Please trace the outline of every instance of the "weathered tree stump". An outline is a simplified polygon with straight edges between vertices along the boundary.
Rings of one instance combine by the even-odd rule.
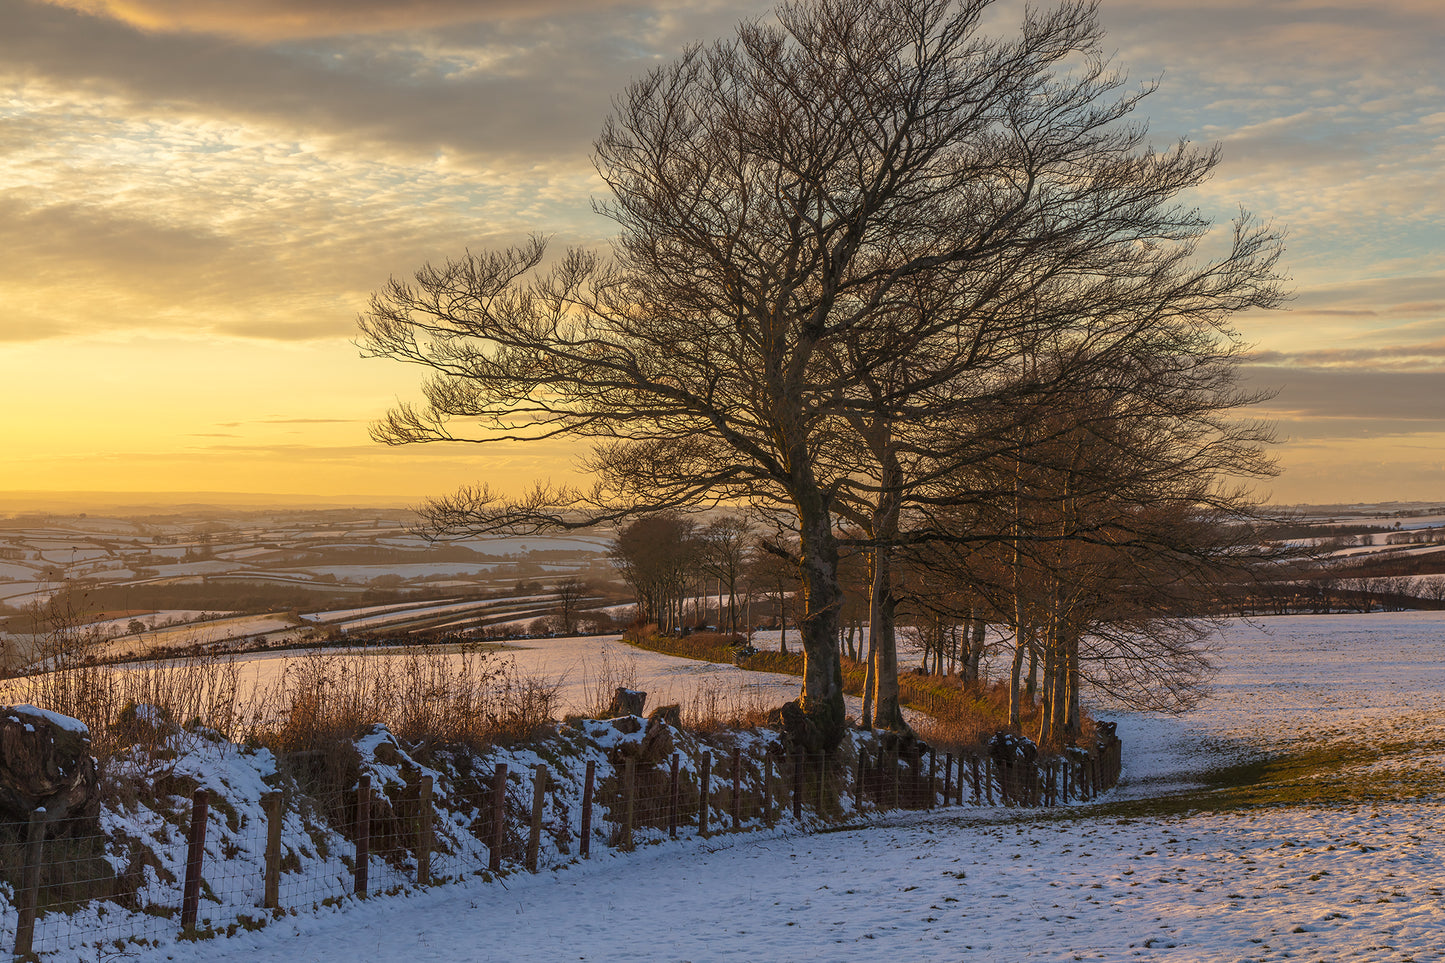
[[[24,823],[37,808],[46,810],[49,835],[91,835],[99,833],[98,819],[100,804],[96,763],[90,752],[90,733],[84,722],[25,704],[0,708],[0,821]]]
[[[606,713],[606,718],[614,718],[620,716],[642,716],[647,696],[646,692],[629,689],[625,687],[618,687],[615,691],[612,701]]]

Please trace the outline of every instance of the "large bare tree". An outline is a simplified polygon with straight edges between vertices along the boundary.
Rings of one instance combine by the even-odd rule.
[[[1029,14],[1013,39],[991,39],[978,30],[989,0],[804,0],[780,6],[775,21],[743,23],[734,38],[691,50],[632,84],[617,100],[596,144],[595,164],[611,195],[597,205],[620,229],[609,258],[578,250],[545,267],[543,243],[431,265],[379,292],[361,321],[364,351],[432,368],[424,406],[401,405],[374,429],[381,441],[531,441],[569,436],[591,440],[592,490],[540,489],[524,499],[502,500],[483,487],[431,502],[428,519],[437,536],[567,525],[711,501],[752,501],[790,512],[799,541],[805,677],[789,730],[809,747],[833,747],[841,735],[844,715],[838,644],[841,599],[836,521],[841,499],[890,494],[894,481],[828,454],[864,417],[894,437],[934,437],[940,404],[956,410],[982,391],[974,382],[1013,370],[1020,352],[1046,342],[1088,345],[1091,357],[1181,313],[1201,323],[1268,300],[1274,238],[1245,223],[1223,258],[1195,268],[1192,248],[1210,224],[1173,200],[1209,173],[1217,154],[1181,146],[1155,153],[1128,118],[1149,87],[1128,92],[1100,57],[1094,6],[1070,1],[1049,12]],[[454,432],[457,421],[481,423],[482,433]]]

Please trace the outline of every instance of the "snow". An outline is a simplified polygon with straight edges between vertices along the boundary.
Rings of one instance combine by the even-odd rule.
[[[629,855],[595,850],[593,860],[489,882],[475,880],[284,917],[257,932],[192,944],[164,940],[157,949],[126,949],[138,959],[186,963],[304,959],[330,963],[376,960],[620,961],[833,960],[873,961],[1046,960],[1273,961],[1287,959],[1397,961],[1445,958],[1445,907],[1441,900],[1445,844],[1437,830],[1445,813],[1438,781],[1445,756],[1444,612],[1292,617],[1229,623],[1216,655],[1222,668],[1210,699],[1180,718],[1120,713],[1126,778],[1103,802],[1041,812],[970,806],[897,816],[842,831],[807,836],[785,828],[707,840],[662,841]],[[1129,810],[1118,806],[1189,786],[1206,767],[1312,748],[1327,752],[1368,745],[1367,761],[1345,765],[1343,772],[1382,775],[1374,795],[1337,794],[1325,787],[1302,803],[1237,809]],[[222,756],[234,782],[264,777],[263,758]],[[538,640],[540,655],[561,660],[567,640]],[[639,671],[641,689],[655,678]],[[288,841],[303,830],[287,825]]]
[[[6,707],[6,712],[18,716],[29,716],[41,719],[58,729],[89,736],[89,729],[83,722],[72,717],[30,705],[21,704]],[[29,729],[27,724],[27,731],[34,731]]]
[[[509,606],[534,602],[555,602],[556,595],[542,595],[483,600],[473,600],[414,606],[389,612],[342,621],[339,627],[345,632],[383,627],[413,621],[418,617],[444,615],[454,613],[469,613],[480,614],[493,609],[504,609]],[[326,622],[335,622],[333,618],[325,618]]]
[[[101,658],[122,658],[139,655],[159,653],[195,645],[213,645],[229,640],[255,637],[284,631],[295,627],[295,622],[283,613],[256,614],[189,622],[172,626],[161,625],[150,629],[138,636],[127,635],[96,645],[93,651]]]

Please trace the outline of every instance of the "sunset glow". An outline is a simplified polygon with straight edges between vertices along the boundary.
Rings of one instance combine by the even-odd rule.
[[[0,443],[6,452],[0,490],[280,493],[408,503],[478,480],[515,492],[539,477],[568,478],[574,463],[566,446],[388,449],[370,442],[366,426],[398,399],[416,397],[420,372],[361,358],[351,340],[369,292],[429,260],[552,234],[556,244],[605,245],[611,226],[590,207],[601,186],[587,158],[614,91],[691,42],[728,34],[739,16],[767,13],[770,3],[421,0],[417,3],[251,0],[221,4],[158,0],[0,0],[0,377]],[[1257,346],[1249,382],[1280,389],[1260,413],[1278,421],[1284,472],[1267,490],[1279,503],[1445,498],[1445,81],[1437,62],[1445,40],[1445,7],[1429,0],[1245,2],[1241,0],[1104,0],[1106,46],[1134,82],[1161,81],[1143,107],[1157,148],[1181,139],[1223,143],[1225,162],[1191,202],[1224,223],[1242,206],[1288,228],[1286,264],[1297,296],[1286,311],[1240,319],[1242,337]],[[993,19],[1010,30],[1023,7],[1009,0]]]

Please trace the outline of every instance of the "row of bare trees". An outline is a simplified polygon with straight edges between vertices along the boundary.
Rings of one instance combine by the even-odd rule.
[[[1016,35],[992,37],[981,26],[993,0],[789,0],[769,19],[742,23],[734,37],[688,51],[629,85],[616,99],[593,154],[608,195],[594,203],[619,229],[608,253],[576,249],[550,257],[543,241],[426,266],[376,293],[361,321],[363,351],[429,368],[423,404],[401,404],[373,428],[378,441],[523,443],[572,438],[590,445],[591,488],[540,486],[524,497],[504,497],[483,484],[430,502],[425,517],[434,537],[569,528],[706,505],[739,504],[787,523],[804,610],[798,630],[806,660],[801,697],[784,715],[791,737],[809,750],[835,747],[845,725],[839,645],[845,599],[839,564],[851,549],[868,557],[873,715],[881,727],[904,729],[897,689],[898,564],[912,553],[951,553],[989,576],[995,620],[1018,627],[1020,658],[1041,660],[1056,726],[1073,725],[1082,676],[1112,691],[1182,692],[1194,676],[1188,628],[1163,632],[1150,618],[1225,556],[1205,528],[1212,515],[1248,510],[1235,480],[1268,473],[1264,430],[1231,415],[1256,398],[1235,385],[1241,345],[1229,319],[1279,302],[1279,233],[1243,214],[1205,257],[1199,250],[1214,225],[1183,198],[1219,163],[1218,150],[1181,144],[1155,151],[1135,113],[1153,85],[1132,88],[1107,63],[1093,3],[1070,0],[1051,10],[1028,9]],[[1102,597],[1137,613],[1098,633]]]

